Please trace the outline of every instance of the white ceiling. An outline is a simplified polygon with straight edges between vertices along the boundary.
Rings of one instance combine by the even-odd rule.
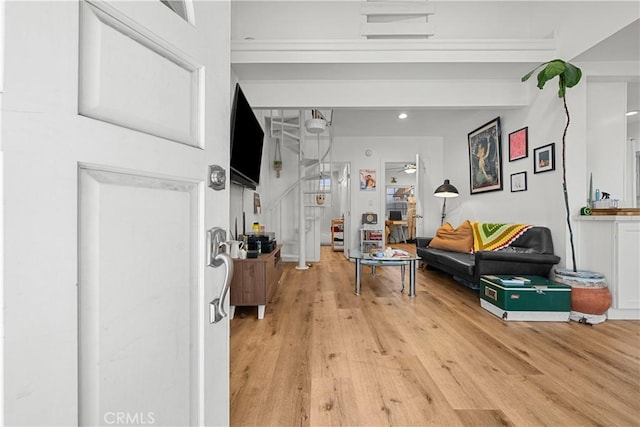
[[[474,114],[475,110],[425,109],[336,109],[334,113],[333,127],[335,135],[347,137],[370,136],[430,136],[439,135],[439,128],[448,126],[453,117]],[[629,25],[575,58],[572,62],[627,61],[640,61],[640,19]],[[444,75],[449,79],[465,79],[470,75],[468,66],[451,69],[450,64],[409,64],[399,69],[392,64],[379,64],[375,68],[367,65],[346,68],[344,78],[357,78],[358,73],[364,73],[374,79],[387,77],[395,72],[397,78],[438,78]],[[531,69],[530,64],[473,64],[473,75],[479,78],[510,78],[523,75]],[[628,111],[640,109],[640,76],[628,76]],[[402,121],[397,117],[400,112],[408,112],[408,118]],[[640,114],[629,118],[629,122],[640,121]]]
[[[479,62],[453,63],[424,62],[420,63],[334,63],[330,64],[318,63],[239,63],[233,64],[234,73],[243,81],[313,81],[336,80],[345,81],[356,80],[360,81],[405,80],[474,80],[495,79],[517,80],[536,65],[528,62],[493,63]],[[422,108],[406,109],[398,108],[391,109],[369,108],[365,109],[345,108],[335,108],[333,116],[334,136],[411,136],[438,135],[438,128],[450,122],[452,117],[477,113],[477,110],[461,109],[428,109]],[[640,19],[639,19],[572,59],[574,63],[588,63],[606,61],[640,61]],[[629,82],[629,110],[640,109],[640,75],[622,77]],[[396,117],[402,110],[410,115],[406,120],[400,120]],[[639,120],[639,115],[629,120]]]

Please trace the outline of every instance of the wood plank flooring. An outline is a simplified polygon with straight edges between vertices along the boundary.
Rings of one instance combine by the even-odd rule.
[[[238,307],[231,322],[230,371],[231,426],[640,426],[640,321],[608,321],[595,327],[571,322],[504,322],[479,307],[478,293],[455,283],[448,275],[436,271],[418,270],[416,282],[416,299],[400,292],[400,268],[379,266],[374,279],[364,267],[361,297],[354,294],[354,266],[339,253],[322,246],[321,261],[305,271],[297,271],[293,263],[285,263],[281,284],[262,321],[257,319],[257,308]]]

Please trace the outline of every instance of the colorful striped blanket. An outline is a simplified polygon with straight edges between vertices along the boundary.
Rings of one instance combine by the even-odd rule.
[[[489,223],[471,222],[473,233],[473,252],[496,250],[508,246],[518,237],[534,226],[531,225],[519,224],[507,224]]]

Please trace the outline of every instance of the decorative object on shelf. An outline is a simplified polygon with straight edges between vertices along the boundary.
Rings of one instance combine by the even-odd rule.
[[[584,216],[588,216],[592,214],[592,210],[591,207],[587,206],[586,207],[582,207],[580,211],[580,214]]]
[[[370,212],[362,214],[362,224],[376,224],[378,223],[377,218],[377,214]]]
[[[280,179],[280,175],[282,168],[281,146],[280,145],[281,143],[279,138],[276,139],[276,144],[274,158],[273,165],[276,172],[276,177]]]
[[[395,177],[391,177],[391,181],[389,181],[393,184],[397,183],[397,179]]]
[[[360,190],[367,191],[374,191],[376,188],[376,171],[371,169],[360,169]]]
[[[593,208],[593,203],[594,199],[593,194],[593,178],[592,173],[590,173],[589,186],[587,200],[587,207],[592,208]]]
[[[509,134],[509,162],[528,157],[528,127],[523,128]]]
[[[458,197],[459,193],[456,187],[450,184],[450,179],[445,179],[443,184],[436,188],[434,192],[434,196],[439,197],[444,199],[443,204],[441,218],[441,225],[443,225],[446,214],[446,202],[447,198]]]
[[[500,118],[498,117],[476,129],[468,134],[469,161],[470,169],[470,190],[472,195],[492,191],[499,191],[503,189],[502,180],[501,135]]]
[[[316,197],[316,201],[317,205],[324,205],[325,199],[325,195],[323,194],[317,194]]]
[[[558,77],[558,97],[563,100],[563,105],[566,118],[566,122],[562,137],[562,183],[565,206],[566,220],[569,232],[570,243],[572,255],[573,271],[576,272],[577,268],[575,258],[575,251],[572,228],[571,226],[566,177],[566,138],[567,132],[570,122],[570,117],[566,99],[566,90],[578,84],[582,76],[582,72],[580,68],[573,65],[560,59],[555,59],[539,65],[531,71],[521,78],[522,82],[527,81],[536,70],[543,67],[537,76],[537,88],[542,89],[548,81]]]
[[[518,192],[527,190],[527,171],[522,171],[522,172],[511,174],[510,179],[511,177],[511,192]]]
[[[551,143],[544,146],[539,147],[534,150],[534,174],[551,171],[555,170],[555,143]]]

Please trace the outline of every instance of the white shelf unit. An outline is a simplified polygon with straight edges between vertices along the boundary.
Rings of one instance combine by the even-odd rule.
[[[374,227],[364,227],[360,229],[360,253],[366,253],[375,252],[384,250],[384,230],[377,225]]]
[[[331,219],[331,243],[333,251],[344,251],[344,220],[339,218],[337,219]]]

